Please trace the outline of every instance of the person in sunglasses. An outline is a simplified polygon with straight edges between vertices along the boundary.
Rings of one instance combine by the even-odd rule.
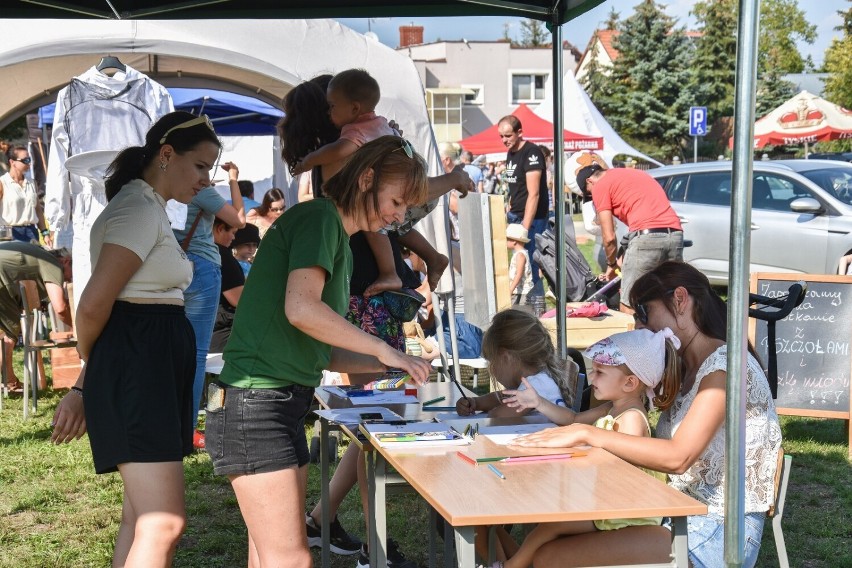
[[[261,240],[269,228],[282,214],[286,210],[284,193],[278,188],[272,188],[265,193],[261,203],[259,206],[249,211],[247,215],[247,222],[257,226]]]
[[[45,243],[49,248],[52,244],[50,234],[46,227],[42,206],[37,194],[33,181],[24,175],[30,169],[32,161],[27,149],[22,146],[13,146],[7,152],[10,170],[0,178],[0,216],[4,223],[12,227],[12,239],[19,241],[38,244],[40,233],[44,238]]]
[[[679,340],[683,374],[667,393],[676,395],[669,406],[662,406],[654,438],[638,438],[579,424],[545,430],[519,439],[520,445],[531,447],[567,447],[586,445],[602,448],[635,465],[670,474],[668,485],[707,504],[708,515],[688,517],[689,565],[698,568],[724,567],[724,538],[726,450],[727,312],[725,303],[710,286],[708,278],[686,262],[667,261],[639,278],[632,289],[630,300],[636,311],[637,327],[657,331],[670,328]],[[745,504],[744,567],[751,568],[756,562],[767,511],[774,501],[774,485],[778,454],[782,439],[778,417],[767,379],[750,345],[744,382],[745,430],[748,434],[745,449]],[[659,527],[628,527],[623,529],[576,537],[564,537],[548,543],[535,554],[534,565],[538,568],[590,565],[668,562],[671,551],[671,534]]]
[[[193,397],[192,392],[196,350],[194,332],[184,310],[184,292],[192,279],[192,264],[174,236],[165,208],[169,198],[187,204],[210,183],[210,172],[217,160],[221,144],[208,119],[179,111],[162,116],[146,134],[144,146],[131,146],[121,151],[109,167],[104,189],[108,203],[91,229],[91,251],[94,268],[76,312],[78,351],[85,365],[74,387],[61,400],[54,415],[52,441],[58,444],[78,438],[88,431],[96,474],[118,471],[124,484],[124,500],[112,566],[170,566],[186,521],[183,458],[192,452]]]

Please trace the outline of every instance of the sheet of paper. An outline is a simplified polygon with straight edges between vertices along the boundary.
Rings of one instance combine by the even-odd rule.
[[[366,423],[363,426],[377,443],[384,447],[412,449],[427,446],[440,446],[463,445],[469,444],[470,440],[461,436],[444,424],[433,422],[413,422],[399,425]]]
[[[381,420],[400,420],[403,418],[396,413],[386,408],[377,406],[373,407],[367,407],[360,406],[352,408],[316,410],[314,413],[330,421],[342,424],[358,424],[361,420],[361,414],[374,413],[381,414]]]
[[[539,424],[528,424],[522,424],[507,426],[495,426],[480,428],[479,435],[483,435],[496,444],[501,445],[508,445],[516,438],[521,435],[537,432],[549,428],[556,426],[551,423]]]
[[[349,399],[353,405],[360,406],[389,405],[392,404],[407,404],[419,402],[416,396],[410,395],[406,395],[403,389],[398,391],[370,391],[374,394],[363,396],[350,396]]]

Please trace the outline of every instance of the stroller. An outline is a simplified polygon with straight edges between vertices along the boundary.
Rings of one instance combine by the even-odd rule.
[[[569,302],[588,301],[595,301],[607,304],[610,309],[618,309],[619,303],[620,277],[608,282],[601,282],[593,272],[573,237],[566,232],[565,236],[566,264],[566,297]],[[557,263],[555,229],[555,220],[551,218],[545,231],[535,236],[535,243],[536,249],[533,255],[533,259],[538,265],[551,290],[557,291]]]

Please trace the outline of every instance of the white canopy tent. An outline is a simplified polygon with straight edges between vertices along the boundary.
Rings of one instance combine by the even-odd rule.
[[[620,137],[598,110],[571,71],[564,74],[562,89],[562,95],[564,119],[563,127],[570,131],[588,135],[603,137],[604,141],[604,149],[597,151],[611,165],[614,156],[621,154],[636,157],[661,167],[661,163],[635,149]],[[549,121],[553,121],[553,89],[551,75],[545,88],[545,97],[535,110],[536,114]]]
[[[376,112],[398,121],[404,133],[430,165],[430,175],[437,175],[440,167],[437,150],[426,109],[423,88],[413,62],[407,57],[332,20],[35,20],[16,20],[4,29],[5,40],[0,48],[0,72],[5,87],[0,92],[0,129],[19,116],[55,100],[57,92],[73,78],[95,64],[100,56],[110,54],[166,86],[214,88],[249,95],[279,107],[281,99],[295,85],[319,74],[336,72],[353,67],[366,69],[382,86],[382,96]],[[443,208],[439,208],[419,227],[440,251],[448,251]],[[441,290],[452,289],[448,276],[441,283]]]

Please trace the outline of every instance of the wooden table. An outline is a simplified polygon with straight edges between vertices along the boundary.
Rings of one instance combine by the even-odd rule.
[[[348,425],[332,425],[328,420],[320,418],[321,513],[322,517],[320,527],[322,535],[321,566],[327,568],[330,564],[329,534],[330,530],[329,485],[330,481],[328,447],[330,431],[338,428],[365,452],[368,465],[368,474],[373,460],[373,448],[358,430]],[[421,403],[442,396],[446,399],[436,403],[432,407],[453,407],[462,396],[453,382],[431,382],[418,388],[418,399]],[[430,420],[438,413],[434,411],[423,411],[420,403],[369,406],[384,406],[407,420]],[[350,408],[354,406],[350,399],[334,396],[320,387],[316,389],[315,396],[321,407],[328,409]],[[382,500],[382,523],[376,527],[376,522],[371,522],[375,515],[371,515],[371,519],[366,519],[370,535],[380,534],[383,544],[386,537],[386,526],[384,522],[384,500]],[[370,545],[371,566],[384,566],[386,562],[384,555],[385,548]],[[383,492],[388,485],[401,482],[402,478],[389,473],[384,477]],[[476,396],[474,393],[463,387],[466,396]],[[382,558],[380,562],[376,560],[376,554]],[[413,384],[408,384],[408,388],[414,388]],[[370,542],[375,540],[374,535]]]
[[[484,465],[474,466],[456,456],[455,450],[486,456],[507,455],[507,447],[495,445],[481,435],[472,446],[430,449],[422,454],[376,447],[375,459],[367,461],[371,483],[370,502],[377,530],[378,565],[383,566],[385,535],[380,531],[385,523],[385,483],[388,478],[388,467],[393,467],[454,529],[459,568],[475,567],[474,530],[475,525],[486,525],[667,516],[673,519],[672,562],[663,565],[687,568],[687,515],[706,515],[707,506],[653,478],[639,469],[601,449],[590,449],[587,456],[551,462],[497,465],[507,478],[502,480]]]

